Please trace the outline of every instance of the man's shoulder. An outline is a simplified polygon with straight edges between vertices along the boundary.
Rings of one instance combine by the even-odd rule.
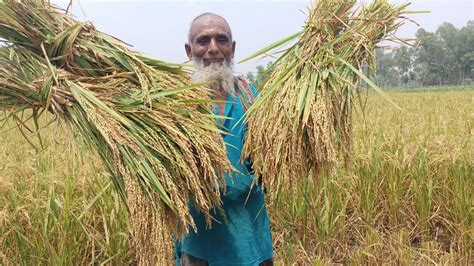
[[[239,76],[235,76],[234,79],[237,83],[236,85],[240,86],[245,89],[246,92],[253,95],[255,98],[256,90],[255,86],[251,83],[242,75]]]
[[[249,84],[247,80],[242,76],[236,76],[234,80],[235,93],[236,95],[240,100],[245,111],[248,110],[255,100],[255,99],[257,95],[255,87],[253,85]]]

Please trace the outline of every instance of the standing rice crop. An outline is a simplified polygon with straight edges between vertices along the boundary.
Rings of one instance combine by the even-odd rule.
[[[129,49],[118,39],[96,30],[92,24],[78,22],[60,10],[40,0],[0,0],[0,38],[4,40],[0,51],[0,107],[8,112],[7,120],[14,120],[22,131],[28,130],[25,121],[32,118],[38,128],[39,116],[48,111],[54,114],[54,118],[69,128],[70,135],[79,133],[92,149],[97,151],[111,176],[114,186],[128,207],[132,225],[132,236],[138,248],[139,263],[164,263],[168,259],[172,233],[178,237],[186,234],[189,226],[196,228],[189,212],[188,203],[191,199],[196,208],[206,214],[207,220],[211,221],[210,210],[220,205],[220,187],[225,182],[224,174],[232,168],[226,158],[225,147],[210,111],[209,92],[201,86],[193,85],[185,72],[179,67],[146,57]]]
[[[301,178],[334,173],[338,162],[349,162],[352,137],[352,109],[358,94],[361,78],[373,88],[383,94],[363,73],[365,69],[375,71],[375,55],[374,50],[379,42],[390,37],[403,24],[408,4],[398,6],[389,4],[388,0],[376,0],[365,6],[358,6],[355,0],[316,0],[310,10],[303,30],[264,49],[251,56],[247,60],[288,44],[296,39],[296,43],[286,50],[270,68],[271,72],[259,87],[260,96],[249,110],[246,118],[249,128],[244,147],[244,157],[252,159],[255,173],[271,191],[277,192],[288,187],[296,188]]]

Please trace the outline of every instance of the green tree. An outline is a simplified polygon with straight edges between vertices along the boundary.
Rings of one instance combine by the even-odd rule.
[[[459,84],[474,81],[474,21],[469,21],[466,26],[458,29],[452,24],[446,22],[440,25],[434,33],[421,29],[416,33],[419,43],[416,48],[406,47],[401,47],[392,52],[384,52],[381,50],[376,51],[377,61],[377,80],[380,86],[385,87],[406,86],[416,83],[423,85]]]
[[[246,75],[246,79],[251,83],[255,83],[255,77],[252,72],[248,72]]]
[[[463,81],[468,80],[466,79],[474,80],[474,20],[472,20],[467,23],[467,25],[459,30],[459,35],[457,39],[459,57],[458,57],[461,70],[462,76]]]
[[[395,67],[395,69],[398,73],[399,81],[405,86],[407,86],[409,81],[410,81],[414,78],[413,65],[414,58],[412,49],[406,46],[402,46],[401,48],[396,50],[393,54],[393,64]]]
[[[273,62],[269,62],[267,65],[267,67],[265,67],[262,65],[258,65],[256,68],[256,72],[255,83],[254,81],[255,86],[258,86],[262,81],[266,79],[271,72],[271,69],[268,69],[271,67],[272,63]]]
[[[432,33],[428,32],[423,29],[417,30],[416,36],[420,42],[417,48],[416,64],[417,64],[416,68],[419,72],[418,78],[422,85],[435,85],[448,84],[447,80],[450,74],[450,66],[445,63],[452,61],[448,58],[451,56],[449,51],[446,49],[444,44],[439,37]]]
[[[389,52],[385,52],[385,51],[381,49],[376,49],[376,56],[377,64],[376,75],[378,84],[382,87],[395,87],[399,86],[399,78],[398,73],[395,69],[395,66],[393,58],[393,54]]]
[[[460,83],[461,79],[461,71],[460,59],[461,55],[459,49],[459,45],[458,41],[459,35],[459,30],[452,24],[446,22],[439,26],[436,32],[436,35],[444,45],[444,52],[445,57],[443,62],[444,66],[449,66],[449,68],[445,68],[446,73],[445,78],[447,83],[454,84]]]

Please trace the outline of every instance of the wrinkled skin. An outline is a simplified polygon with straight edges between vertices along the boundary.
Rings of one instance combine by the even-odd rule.
[[[185,44],[185,48],[188,58],[192,60],[202,59],[204,66],[208,66],[214,62],[218,62],[222,64],[226,61],[231,61],[234,57],[236,43],[232,38],[232,33],[229,24],[221,17],[217,15],[208,13],[198,17],[192,22],[189,33],[188,39],[188,43]],[[228,94],[222,88],[210,86],[214,91],[214,99],[225,101]],[[219,114],[224,114],[225,103],[218,103]]]
[[[197,59],[202,59],[206,67],[212,62],[224,62],[224,60],[230,60],[234,58],[234,55],[236,44],[232,39],[232,35],[230,27],[226,21],[217,15],[211,14],[206,14],[194,20],[191,26],[188,38],[188,43],[185,44],[186,52],[190,60]]]

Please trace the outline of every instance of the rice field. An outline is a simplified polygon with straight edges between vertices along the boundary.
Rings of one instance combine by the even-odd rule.
[[[376,94],[370,93],[364,101],[366,106],[363,113],[357,109],[354,124],[354,141],[353,161],[347,170],[340,169],[335,177],[319,177],[315,183],[301,183],[297,195],[283,194],[268,204],[271,218],[277,264],[324,264],[333,263],[356,264],[473,264],[474,257],[474,88],[455,91],[406,92],[390,90],[389,95],[403,110],[397,110]],[[53,124],[41,130],[42,148],[37,138],[37,134],[26,132],[37,150],[30,145],[18,130],[7,130],[15,124],[7,124],[0,133],[0,238],[0,265],[29,264],[132,264],[135,252],[131,245],[128,233],[129,223],[126,211],[121,204],[119,195],[114,192],[106,171],[100,164],[99,155],[90,153],[80,142],[68,142],[62,128]]]

